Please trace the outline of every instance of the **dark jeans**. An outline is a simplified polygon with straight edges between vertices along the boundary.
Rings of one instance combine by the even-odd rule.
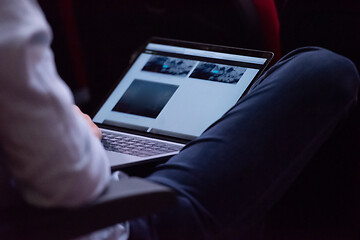
[[[182,239],[186,240],[215,239],[234,239],[248,236],[258,225],[272,206],[278,201],[334,130],[341,120],[346,117],[350,109],[356,102],[359,83],[359,76],[354,66],[348,59],[326,50],[313,47],[308,47],[291,52],[265,73],[255,84],[246,96],[219,120],[208,129],[198,138],[190,143],[177,155],[164,164],[158,166],[148,179],[172,187],[178,194],[178,204],[169,210],[131,221],[131,230],[130,239]]]

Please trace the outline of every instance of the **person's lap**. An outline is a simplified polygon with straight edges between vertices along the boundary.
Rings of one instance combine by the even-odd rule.
[[[328,137],[356,99],[356,91],[359,81],[355,68],[348,60],[326,50],[314,48],[303,48],[286,56],[263,76],[240,102],[197,139],[188,144],[180,153],[155,169],[148,179],[172,187],[178,194],[178,203],[174,208],[146,217],[131,221],[131,230],[130,239],[226,239],[247,234],[255,227],[268,211],[284,193]]]

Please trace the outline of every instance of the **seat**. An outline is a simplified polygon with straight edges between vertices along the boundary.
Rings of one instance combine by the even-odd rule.
[[[0,238],[8,240],[31,239],[47,240],[51,239],[54,240],[69,239],[81,236],[88,233],[131,219],[168,208],[175,203],[175,193],[167,187],[136,177],[130,177],[118,181],[112,180],[105,192],[93,202],[85,206],[72,209],[47,209],[35,207],[25,203],[21,206],[13,209],[2,209],[0,215],[1,215],[0,226]]]

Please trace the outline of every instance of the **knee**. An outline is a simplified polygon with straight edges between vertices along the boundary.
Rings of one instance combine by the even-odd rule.
[[[318,93],[324,94],[328,93],[334,96],[340,97],[344,97],[347,99],[356,97],[360,83],[358,70],[351,60],[345,57],[325,49],[317,47],[309,47],[296,50],[292,53],[290,53],[290,57],[297,58],[297,64],[303,68],[305,73],[304,75],[303,82]]]

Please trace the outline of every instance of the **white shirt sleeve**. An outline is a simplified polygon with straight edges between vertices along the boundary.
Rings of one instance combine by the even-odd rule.
[[[92,135],[87,123],[72,110],[73,99],[70,91],[57,74],[52,53],[49,46],[52,38],[50,29],[36,1],[32,0],[0,0],[0,142],[3,149],[8,167],[24,197],[31,203],[42,206],[64,206],[69,207],[81,205],[96,197],[106,186],[110,177],[110,169],[108,161],[100,141]]]

